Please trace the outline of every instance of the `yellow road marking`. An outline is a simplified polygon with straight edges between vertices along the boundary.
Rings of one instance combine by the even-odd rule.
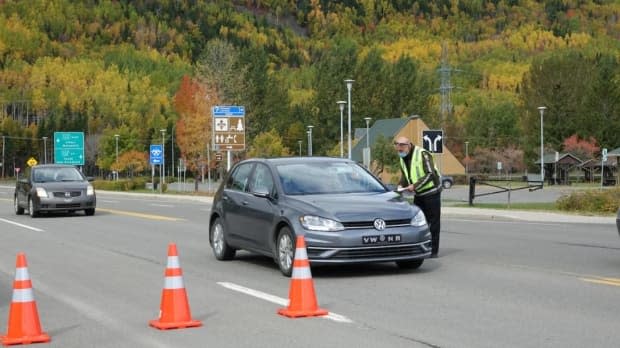
[[[97,208],[97,210],[106,212],[114,214],[123,215],[148,219],[168,221],[181,221],[185,219],[169,217],[157,215],[147,214],[132,212],[117,210],[111,209]]]
[[[603,277],[599,278],[579,278],[582,280],[588,282],[606,285],[616,286],[620,287],[620,279],[616,278],[606,278]]]

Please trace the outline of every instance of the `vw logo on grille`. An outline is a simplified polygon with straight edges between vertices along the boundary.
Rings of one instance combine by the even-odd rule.
[[[373,224],[375,229],[381,231],[385,230],[386,226],[386,222],[382,219],[378,218],[379,219],[375,219]]]
[[[69,192],[65,192],[65,197],[70,198],[71,197],[71,193]]]

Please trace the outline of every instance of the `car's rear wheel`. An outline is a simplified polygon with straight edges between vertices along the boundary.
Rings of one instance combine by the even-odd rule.
[[[17,196],[15,196],[14,199],[14,208],[16,215],[22,215],[24,212],[24,208],[20,206],[18,200]]]
[[[276,242],[276,261],[283,275],[290,277],[292,273],[295,249],[295,246],[292,232],[289,227],[284,227],[280,229]]]
[[[33,218],[38,216],[39,214],[35,209],[34,204],[31,198],[29,196],[28,201],[28,209],[30,217],[32,217]]]
[[[91,208],[83,210],[85,211],[85,215],[88,216],[93,216],[95,213],[95,208]]]
[[[412,260],[396,261],[397,266],[402,269],[418,269],[423,264],[424,260],[425,259],[415,259],[417,260]]]
[[[236,250],[227,244],[225,234],[225,230],[220,218],[217,218],[213,224],[212,224],[210,233],[212,249],[217,260],[229,260],[233,259],[235,254]]]

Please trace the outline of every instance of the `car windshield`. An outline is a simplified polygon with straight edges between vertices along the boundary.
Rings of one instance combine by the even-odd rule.
[[[287,195],[322,194],[353,193],[378,192],[385,192],[386,190],[382,184],[373,176],[357,164],[344,162],[306,162],[302,163],[280,164],[276,166],[278,174],[284,190]]]
[[[52,182],[75,181],[84,181],[83,177],[80,173],[76,168],[66,167],[57,167],[55,168],[35,168],[33,174],[34,182]]]

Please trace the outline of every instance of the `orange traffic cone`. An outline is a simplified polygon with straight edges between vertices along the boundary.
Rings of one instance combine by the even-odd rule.
[[[161,300],[159,317],[158,319],[149,321],[149,325],[161,330],[166,329],[171,329],[195,327],[203,325],[200,321],[192,320],[187,296],[183,281],[182,272],[177,251],[176,244],[170,243],[168,247],[167,267],[165,271],[165,282]]]
[[[318,308],[313,282],[311,274],[309,261],[307,255],[305,240],[303,236],[298,236],[296,242],[296,248],[291,279],[289,294],[289,307],[278,309],[278,314],[293,318],[302,317],[327,315],[328,311]]]
[[[3,345],[26,344],[48,342],[51,340],[48,334],[41,331],[41,327],[36,304],[33,293],[32,284],[28,271],[26,257],[24,253],[18,253],[16,261],[16,268],[15,277],[13,285],[13,293],[9,313],[8,333],[4,336],[0,336],[0,340]]]

